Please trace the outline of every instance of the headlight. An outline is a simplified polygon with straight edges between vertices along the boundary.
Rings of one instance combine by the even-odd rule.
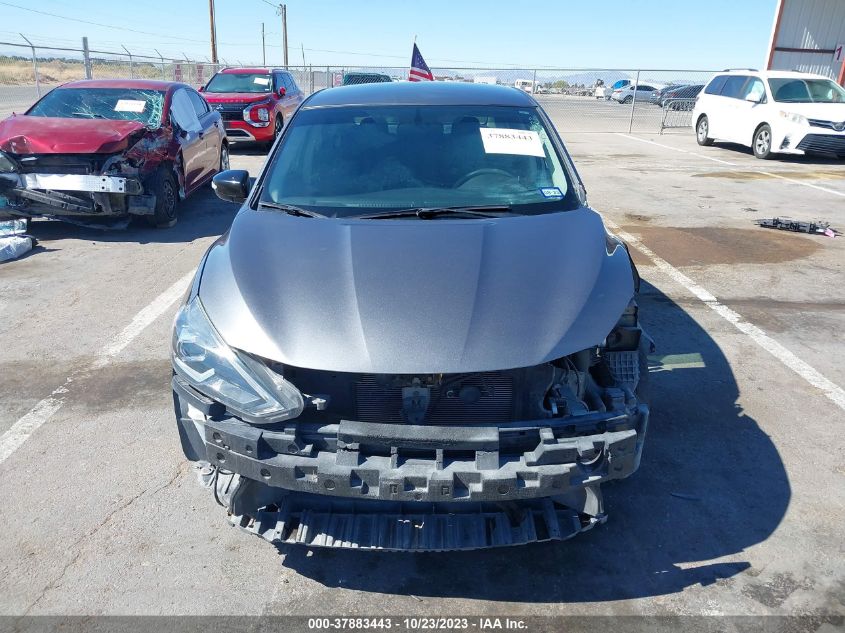
[[[4,153],[0,151],[0,173],[14,173],[18,171],[18,167],[14,160],[12,159]]]
[[[792,123],[800,125],[809,125],[808,120],[805,116],[795,113],[784,111],[780,111],[779,113],[781,117],[787,120]]]
[[[301,393],[289,382],[257,361],[230,348],[222,339],[208,318],[197,296],[181,308],[175,319],[172,343],[172,360],[175,371],[199,391],[223,404],[235,412],[240,413],[258,423],[270,423],[297,417],[301,414],[304,404]]]

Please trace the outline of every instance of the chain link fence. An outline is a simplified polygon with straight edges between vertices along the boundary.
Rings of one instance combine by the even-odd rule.
[[[695,70],[581,69],[435,68],[431,69],[437,80],[510,86],[531,93],[547,112],[561,133],[580,132],[624,132],[661,133],[688,129],[691,110],[666,108],[655,96],[658,89],[675,86],[705,84],[715,71]],[[195,61],[94,50],[22,45],[18,43],[0,42],[0,93],[0,117],[26,110],[40,95],[65,82],[87,78],[102,79],[131,78],[179,81],[198,87],[205,84],[224,65]],[[408,67],[288,66],[300,88],[307,94],[330,87],[377,81],[405,81],[408,75]]]

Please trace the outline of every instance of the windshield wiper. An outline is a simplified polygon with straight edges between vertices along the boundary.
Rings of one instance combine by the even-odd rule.
[[[314,218],[322,218],[327,216],[292,205],[266,201],[259,201],[258,208],[268,208],[281,211],[293,216],[309,217]]]
[[[512,214],[512,207],[504,205],[497,205],[493,206],[465,206],[443,207],[418,207],[365,215],[354,216],[358,219],[388,219],[410,217],[416,217],[426,220],[448,215],[456,215],[465,217],[494,218]]]

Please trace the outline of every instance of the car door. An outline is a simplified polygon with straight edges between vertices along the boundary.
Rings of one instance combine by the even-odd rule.
[[[184,186],[186,194],[201,184],[207,168],[206,163],[206,145],[203,130],[187,88],[178,88],[172,95],[170,107],[170,115],[181,149],[184,177]]]
[[[737,141],[748,146],[752,145],[754,132],[757,126],[763,120],[761,112],[765,110],[767,99],[764,83],[759,77],[750,77],[743,87],[736,104],[736,127]]]
[[[208,104],[199,93],[193,90],[187,90],[201,127],[201,135],[203,142],[203,171],[201,175],[202,180],[210,177],[219,169],[220,153],[222,138],[220,114],[211,110]]]
[[[291,117],[303,100],[303,93],[296,83],[293,77],[290,73],[285,72],[281,74],[286,90],[286,94],[283,100],[284,116],[286,122]]]
[[[743,103],[741,96],[750,77],[743,75],[729,75],[726,80],[721,92],[720,98],[723,117],[720,124],[718,137],[728,141],[750,145],[751,139],[745,139],[743,132],[744,127],[740,121]],[[711,136],[716,136],[715,132]]]

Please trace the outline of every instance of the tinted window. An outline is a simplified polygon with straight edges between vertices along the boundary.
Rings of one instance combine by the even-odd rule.
[[[496,106],[413,106],[356,106],[311,109],[299,112],[291,121],[282,144],[272,158],[261,194],[261,200],[300,206],[329,216],[346,217],[407,208],[473,205],[508,205],[518,214],[548,213],[577,208],[580,204],[566,170],[536,109]]]
[[[726,80],[721,92],[722,96],[733,98],[740,98],[743,92],[743,88],[748,78],[747,76],[729,76]]]
[[[289,87],[288,90],[291,92],[295,92],[299,91],[299,89],[292,75],[288,74],[286,80]]]
[[[191,90],[192,91],[186,91],[188,94],[198,118],[201,117],[210,111],[207,103],[198,93]]]
[[[57,88],[48,93],[26,113],[31,116],[56,117],[61,118],[127,120],[137,121],[150,128],[160,127],[165,93],[161,91],[124,88]]]
[[[655,89],[654,87],[646,85],[639,85],[636,90],[645,91],[654,91]]]
[[[829,79],[773,78],[768,81],[775,101],[782,102],[805,103],[845,103],[845,90]]]
[[[716,76],[707,86],[705,90],[705,94],[719,95],[721,92],[727,78],[727,76],[722,75],[720,76]]]
[[[267,93],[271,92],[271,77],[265,73],[217,73],[210,81],[205,89],[206,92],[217,93]]]

